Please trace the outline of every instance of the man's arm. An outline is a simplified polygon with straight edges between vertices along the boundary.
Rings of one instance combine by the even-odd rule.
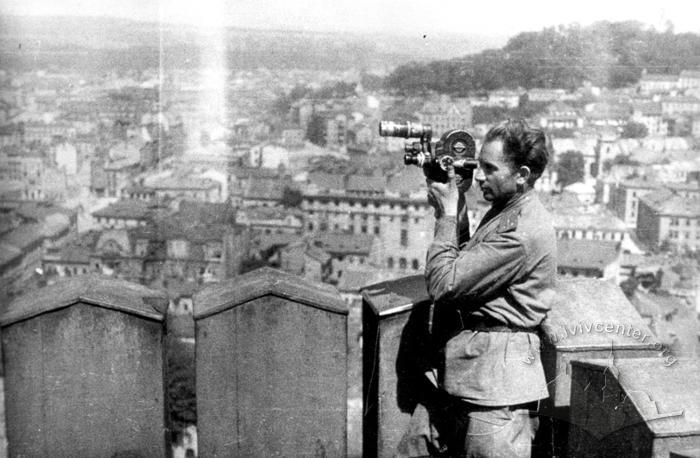
[[[435,302],[459,298],[469,298],[478,299],[487,298],[514,281],[526,258],[525,248],[517,233],[513,231],[506,231],[495,233],[468,250],[459,251],[456,238],[456,219],[443,216],[436,221],[435,239],[428,250],[425,274],[428,291]]]
[[[466,204],[466,198],[464,194],[460,194],[459,204],[458,202],[457,231],[458,243],[460,247],[465,244],[470,240],[470,227],[468,213],[468,207]]]

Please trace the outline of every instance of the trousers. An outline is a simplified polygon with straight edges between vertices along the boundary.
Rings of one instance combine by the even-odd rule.
[[[454,430],[448,447],[450,456],[470,458],[529,458],[531,454],[531,448],[539,423],[539,419],[532,415],[528,405],[493,407],[479,406],[466,403],[460,403],[453,406],[452,410]]]

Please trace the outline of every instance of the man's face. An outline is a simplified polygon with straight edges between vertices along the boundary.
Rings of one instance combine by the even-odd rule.
[[[517,193],[517,181],[518,175],[504,156],[503,151],[503,143],[499,140],[494,140],[483,145],[478,159],[479,167],[476,171],[474,178],[480,186],[485,200],[495,204],[504,203]]]

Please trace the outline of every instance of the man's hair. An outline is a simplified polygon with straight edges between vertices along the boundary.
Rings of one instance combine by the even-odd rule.
[[[531,186],[541,176],[547,164],[549,156],[545,134],[542,130],[532,128],[523,120],[508,120],[491,128],[487,133],[484,139],[484,143],[500,140],[503,145],[503,153],[505,157],[516,170],[522,166],[527,166],[531,172],[528,182]]]

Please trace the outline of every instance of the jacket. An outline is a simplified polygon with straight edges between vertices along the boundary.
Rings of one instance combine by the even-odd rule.
[[[475,404],[491,406],[512,405],[534,401],[548,396],[544,373],[539,355],[540,341],[535,331],[546,316],[553,298],[556,273],[556,238],[550,217],[533,190],[516,197],[500,210],[493,208],[486,214],[471,239],[459,246],[455,218],[439,218],[436,222],[435,238],[428,251],[425,274],[428,291],[435,304],[435,322],[450,323],[442,341],[439,365],[439,382],[447,392]],[[485,320],[518,329],[522,327],[524,332],[489,332],[469,329],[471,323]]]

